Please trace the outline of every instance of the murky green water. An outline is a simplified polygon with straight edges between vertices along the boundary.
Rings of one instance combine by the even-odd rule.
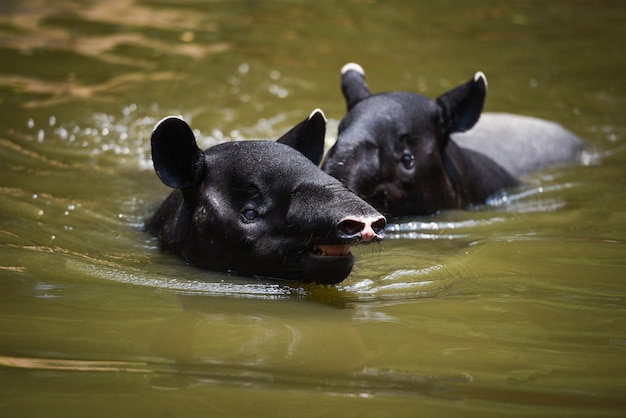
[[[622,416],[626,411],[626,119],[623,113],[626,103],[626,7],[622,1],[327,2],[83,1],[9,0],[0,4],[0,413],[3,417],[272,416]],[[339,68],[349,60],[363,64],[373,91],[404,89],[435,96],[482,70],[489,78],[488,110],[528,114],[561,122],[591,143],[584,165],[547,170],[527,176],[525,187],[476,210],[393,222],[383,244],[359,248],[354,273],[338,287],[298,286],[232,277],[190,268],[176,258],[160,254],[154,240],[142,232],[142,224],[168,193],[150,168],[149,137],[153,124],[165,115],[182,113],[198,131],[204,146],[239,138],[275,138],[318,106],[329,116],[329,141],[345,108],[339,87]]]

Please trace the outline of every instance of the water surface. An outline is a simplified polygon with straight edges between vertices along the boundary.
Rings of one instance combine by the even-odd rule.
[[[626,85],[624,49],[626,8],[620,1],[575,1],[381,2],[181,2],[119,0],[103,2],[30,0],[4,2],[0,7],[0,408],[3,416],[373,416],[623,416],[626,406],[626,199],[625,186]],[[175,257],[161,254],[154,239],[143,232],[143,224],[169,192],[152,171],[148,138],[156,120],[178,113],[190,121],[203,147],[238,139],[274,139],[319,106],[329,118],[328,144],[332,143],[345,108],[339,87],[339,70],[349,60],[362,64],[372,91],[408,90],[434,97],[483,70],[490,82],[486,109],[537,116],[562,123],[590,144],[580,164],[529,174],[522,186],[469,211],[448,211],[429,218],[391,219],[385,242],[355,249],[358,264],[342,284],[330,287],[251,279],[194,269]]]

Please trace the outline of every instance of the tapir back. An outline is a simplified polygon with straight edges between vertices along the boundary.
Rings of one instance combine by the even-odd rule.
[[[551,166],[572,163],[578,160],[586,145],[574,134],[557,123],[537,118],[504,113],[483,113],[476,125],[468,132],[452,134],[452,138],[461,148],[475,151],[485,155],[516,177],[532,171]]]

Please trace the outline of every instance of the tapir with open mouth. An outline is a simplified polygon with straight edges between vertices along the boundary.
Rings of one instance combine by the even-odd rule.
[[[175,189],[164,202],[147,225],[147,230],[157,236],[163,251],[180,255],[189,263],[196,266],[248,276],[258,276],[330,284],[341,282],[351,271],[355,259],[349,249],[354,244],[375,242],[383,239],[386,220],[381,214],[335,179],[317,167],[322,157],[326,121],[322,112],[317,110],[276,141],[241,141],[221,143],[204,151],[200,150],[190,126],[178,117],[167,117],[157,124],[151,138],[153,163],[157,174],[164,184]]]

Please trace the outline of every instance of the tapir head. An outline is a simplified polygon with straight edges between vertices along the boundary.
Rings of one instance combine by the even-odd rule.
[[[342,91],[347,102],[348,112],[339,125],[337,142],[329,151],[322,168],[379,210],[396,216],[430,214],[441,208],[458,207],[455,186],[457,169],[448,149],[451,133],[467,131],[478,121],[483,107],[487,85],[485,77],[480,71],[469,81],[443,94],[435,100],[416,94],[404,92],[372,94],[365,81],[363,68],[356,64],[347,64],[342,70]]]
[[[383,238],[386,221],[382,215],[332,177],[316,167],[322,156],[326,120],[322,112],[317,109],[305,120],[293,128],[277,141],[244,141],[223,143],[202,151],[198,147],[191,129],[181,118],[169,117],[158,123],[152,135],[152,156],[156,172],[165,184],[175,189],[148,224],[148,230],[157,235],[164,250],[181,255],[191,264],[215,270],[234,272],[245,275],[291,279],[308,282],[338,283],[350,273],[354,260],[350,250],[352,244],[377,241]]]

